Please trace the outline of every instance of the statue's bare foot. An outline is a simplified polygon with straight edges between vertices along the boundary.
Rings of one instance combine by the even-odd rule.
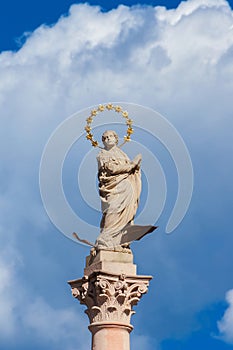
[[[123,247],[120,245],[118,245],[114,247],[114,251],[118,252],[122,252],[123,251]]]
[[[128,243],[124,243],[126,244],[119,245],[114,247],[114,251],[119,252],[127,253],[131,253],[131,251],[130,247]]]

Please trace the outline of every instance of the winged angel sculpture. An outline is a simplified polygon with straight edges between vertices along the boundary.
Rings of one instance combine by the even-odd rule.
[[[134,218],[138,208],[141,189],[141,172],[140,168],[142,158],[139,154],[132,160],[119,148],[129,141],[133,132],[132,125],[133,121],[129,119],[127,111],[123,111],[120,106],[114,106],[110,103],[106,105],[100,105],[97,110],[92,110],[90,115],[87,119],[87,124],[85,128],[87,134],[86,136],[91,142],[94,147],[99,147],[98,142],[93,140],[93,136],[91,133],[91,124],[95,115],[99,112],[106,110],[114,110],[122,115],[126,119],[127,129],[127,136],[124,137],[124,143],[118,147],[118,136],[116,132],[112,130],[105,131],[102,136],[103,147],[97,156],[98,168],[99,192],[101,202],[102,218],[100,224],[100,233],[94,245],[87,241],[81,239],[74,233],[75,237],[79,240],[90,245],[94,246],[96,250],[105,249],[116,250],[122,247],[128,247],[133,240],[138,240],[148,233],[153,231],[157,228],[151,225],[145,226],[134,225]]]

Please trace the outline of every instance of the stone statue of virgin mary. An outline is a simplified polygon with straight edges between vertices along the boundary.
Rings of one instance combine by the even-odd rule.
[[[156,227],[152,226],[140,226],[134,225],[133,221],[139,204],[139,199],[141,191],[141,174],[140,167],[142,156],[138,155],[131,161],[127,155],[117,146],[118,142],[118,136],[115,131],[109,130],[102,135],[102,140],[104,147],[99,153],[97,157],[98,167],[99,193],[101,201],[102,217],[100,225],[100,234],[97,239],[95,245],[98,249],[111,248],[129,243],[133,240],[139,239],[148,233],[153,231]]]

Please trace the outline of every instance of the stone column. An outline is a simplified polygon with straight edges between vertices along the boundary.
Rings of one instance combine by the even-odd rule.
[[[131,315],[135,313],[133,306],[137,304],[143,294],[147,293],[149,282],[152,276],[144,276],[136,275],[136,267],[132,262],[133,257],[131,251],[127,250],[127,253],[121,252],[99,251],[96,257],[88,257],[86,267],[84,271],[84,277],[80,279],[69,281],[72,291],[72,295],[79,300],[81,304],[85,304],[87,307],[86,312],[89,318],[90,323],[89,328],[92,334],[92,350],[130,350],[130,340],[129,335],[133,328],[130,323]]]

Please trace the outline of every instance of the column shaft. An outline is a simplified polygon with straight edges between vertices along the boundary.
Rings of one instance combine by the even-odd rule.
[[[130,333],[133,327],[131,326],[120,324],[105,324],[93,324],[89,326],[89,330],[91,331],[92,335],[92,350],[130,350],[130,337],[129,333]]]

